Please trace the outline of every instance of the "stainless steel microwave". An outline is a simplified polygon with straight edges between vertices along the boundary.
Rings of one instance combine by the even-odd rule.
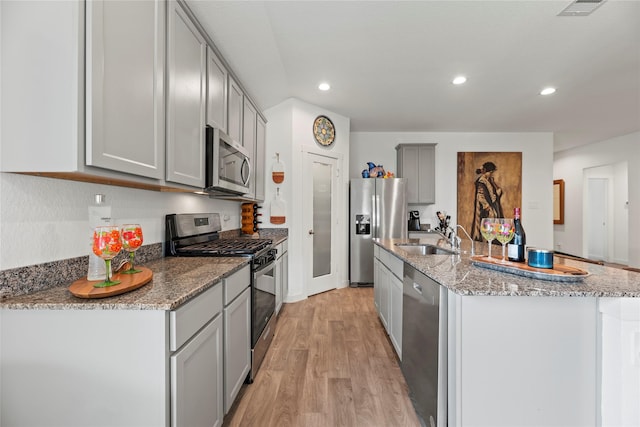
[[[205,191],[211,194],[242,195],[250,192],[251,162],[249,154],[245,148],[219,129],[207,126],[206,131],[206,182]]]

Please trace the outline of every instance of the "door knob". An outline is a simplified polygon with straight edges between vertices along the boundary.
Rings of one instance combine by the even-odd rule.
[[[314,233],[314,232],[311,228],[308,232],[308,234],[313,235]]]

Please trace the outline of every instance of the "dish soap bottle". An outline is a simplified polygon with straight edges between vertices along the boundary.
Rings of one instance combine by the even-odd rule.
[[[110,225],[112,224],[111,215],[111,206],[106,204],[106,198],[104,194],[96,194],[95,197],[94,203],[88,207],[89,225],[90,229],[89,260],[89,264],[87,278],[90,281],[102,280],[106,279],[105,261],[93,253],[93,231],[96,227]]]

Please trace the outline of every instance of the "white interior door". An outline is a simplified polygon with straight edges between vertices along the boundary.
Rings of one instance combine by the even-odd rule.
[[[338,280],[336,269],[337,263],[336,259],[338,238],[337,232],[338,184],[337,178],[338,162],[336,158],[309,152],[303,152],[304,165],[303,184],[303,212],[308,213],[304,215],[303,259],[304,265],[304,277],[308,296],[337,288]]]
[[[607,228],[608,220],[607,216],[608,208],[608,180],[604,178],[588,178],[588,198],[587,203],[588,207],[586,212],[587,222],[587,238],[588,246],[587,257],[591,259],[608,261],[607,256],[608,226]]]

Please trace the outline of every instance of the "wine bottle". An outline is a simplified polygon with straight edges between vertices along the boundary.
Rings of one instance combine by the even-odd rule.
[[[508,245],[508,258],[510,261],[521,262],[525,262],[525,256],[526,234],[521,222],[521,212],[519,207],[514,209],[514,227],[515,229],[514,236]]]

